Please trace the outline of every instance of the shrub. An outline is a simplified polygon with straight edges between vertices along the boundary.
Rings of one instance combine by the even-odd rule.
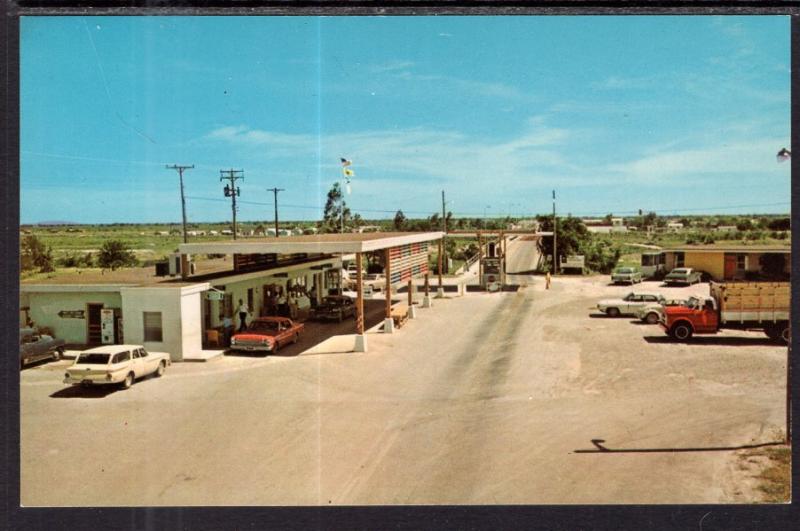
[[[103,268],[110,268],[112,271],[119,267],[136,266],[138,261],[133,252],[129,250],[128,246],[124,242],[117,240],[108,240],[102,244],[97,260],[99,266]]]

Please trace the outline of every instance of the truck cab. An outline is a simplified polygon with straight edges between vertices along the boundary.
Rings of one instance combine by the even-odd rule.
[[[719,328],[719,310],[716,300],[710,297],[699,298],[695,297],[690,297],[685,306],[669,306],[664,308],[664,319],[660,324],[667,334],[676,339],[687,340],[695,333],[716,333]]]

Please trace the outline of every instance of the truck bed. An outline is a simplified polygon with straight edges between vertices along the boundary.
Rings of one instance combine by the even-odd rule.
[[[790,282],[742,282],[711,283],[711,294],[719,305],[721,323],[770,322],[785,321],[789,320],[790,300]]]

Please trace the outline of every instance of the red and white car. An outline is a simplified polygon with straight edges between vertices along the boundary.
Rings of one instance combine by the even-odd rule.
[[[66,371],[64,383],[76,385],[99,385],[120,384],[127,389],[139,378],[152,374],[160,377],[171,363],[169,354],[162,352],[149,352],[141,345],[107,345],[86,350],[80,353],[72,365]]]
[[[276,352],[281,347],[290,343],[296,343],[299,339],[299,335],[305,327],[302,323],[296,323],[287,317],[260,317],[253,320],[246,331],[235,334],[231,339],[230,350],[250,352]]]

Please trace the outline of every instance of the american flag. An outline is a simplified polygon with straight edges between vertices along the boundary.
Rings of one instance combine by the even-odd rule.
[[[788,149],[784,148],[782,148],[777,154],[777,161],[780,163],[790,159],[791,157],[791,153]]]

